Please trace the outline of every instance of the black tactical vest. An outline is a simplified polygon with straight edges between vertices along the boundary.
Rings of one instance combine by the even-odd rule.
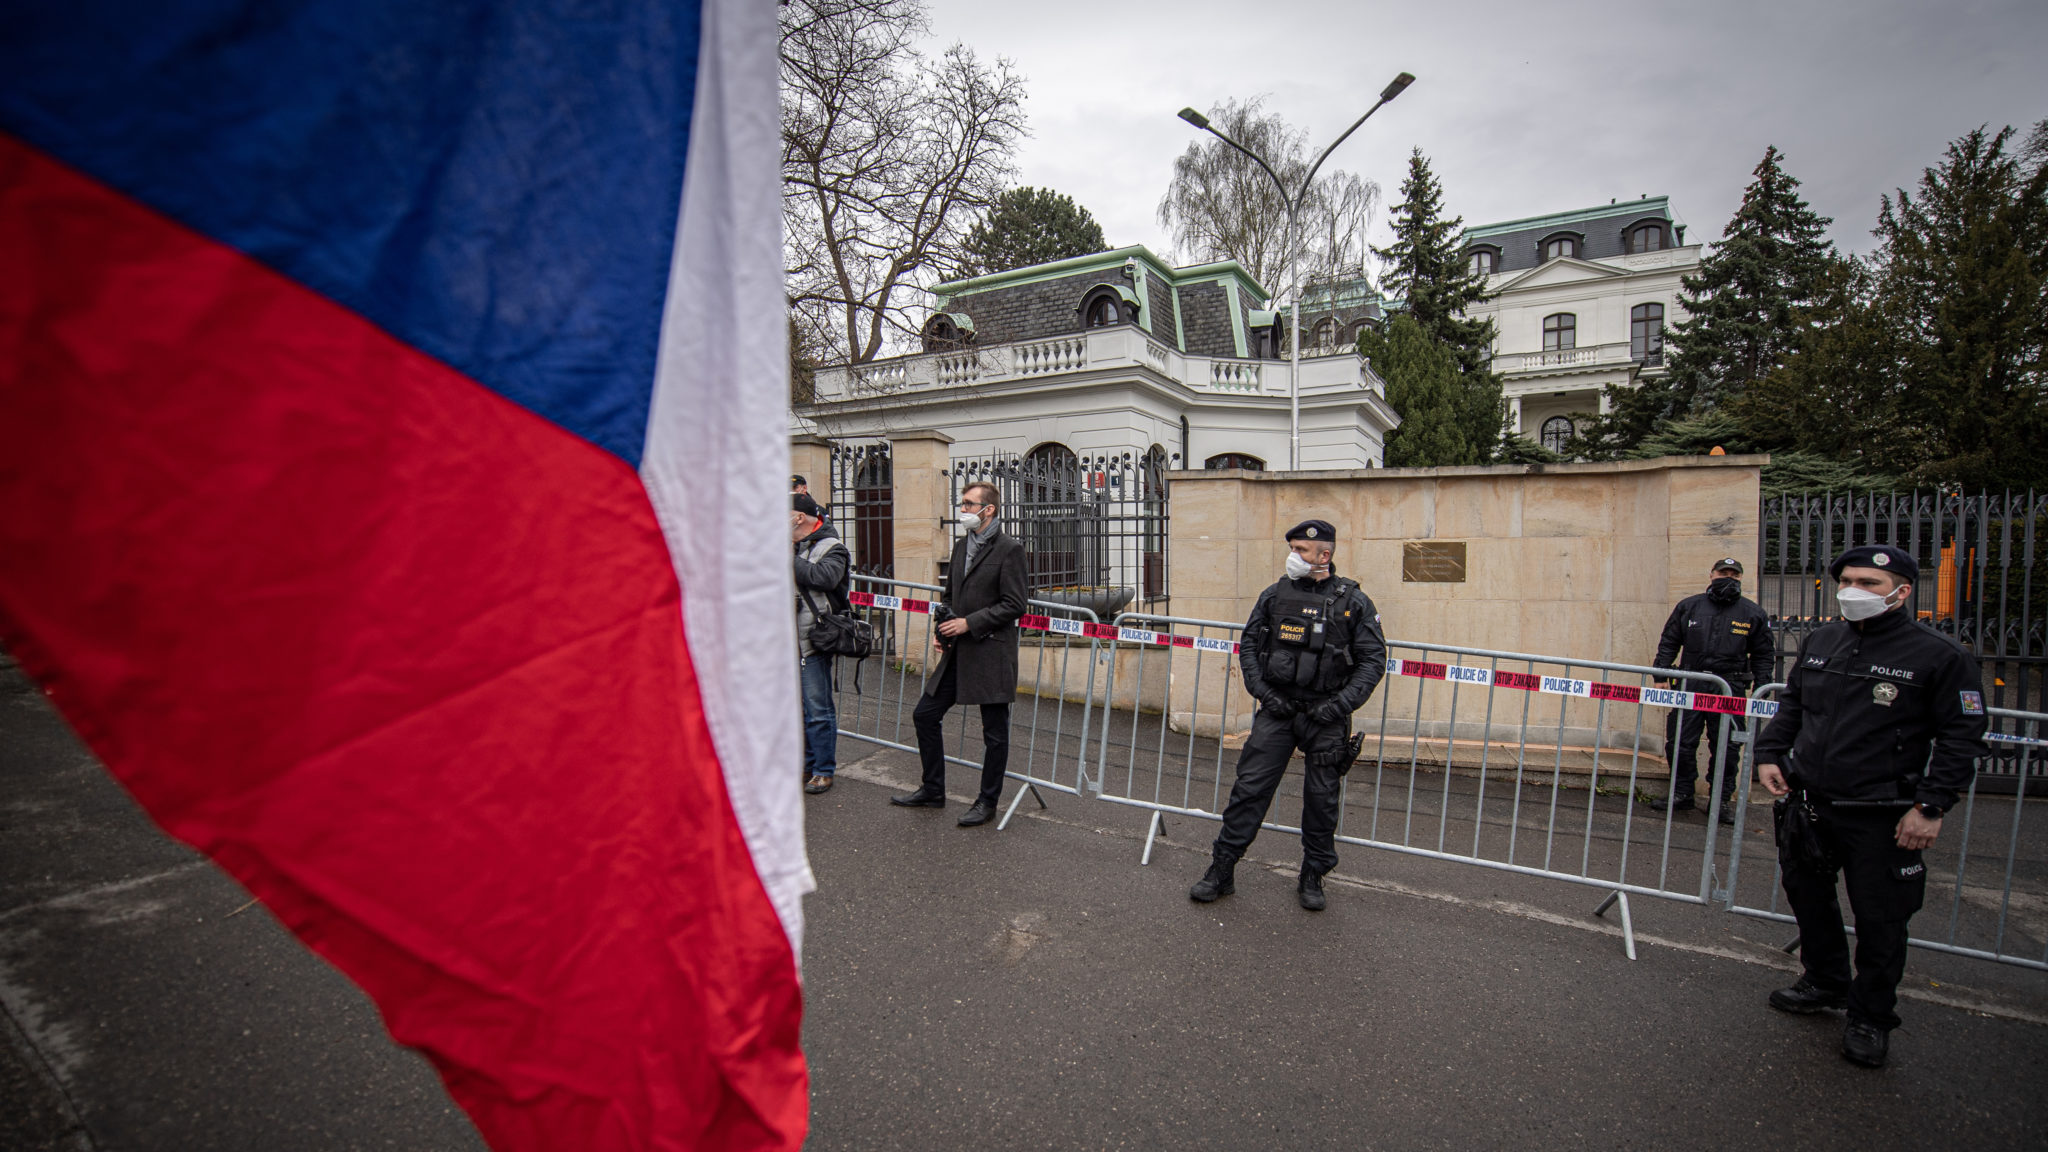
[[[1358,585],[1346,578],[1337,578],[1327,593],[1302,591],[1291,581],[1282,581],[1269,607],[1270,631],[1265,649],[1262,671],[1271,686],[1290,686],[1300,692],[1331,693],[1348,681],[1352,666],[1351,648],[1356,622],[1347,602]]]

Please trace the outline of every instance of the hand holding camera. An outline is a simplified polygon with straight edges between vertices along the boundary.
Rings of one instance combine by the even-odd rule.
[[[966,621],[962,618],[947,604],[941,602],[931,605],[930,614],[937,631],[937,643],[941,649],[947,649],[951,647],[950,641],[967,633],[969,629]]]

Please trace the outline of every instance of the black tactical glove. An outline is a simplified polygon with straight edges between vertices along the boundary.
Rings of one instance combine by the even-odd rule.
[[[1348,714],[1339,701],[1335,700],[1328,700],[1316,706],[1309,717],[1319,724],[1335,724],[1341,722]]]
[[[1277,691],[1272,691],[1262,698],[1261,702],[1264,710],[1276,719],[1287,719],[1297,711],[1293,702]]]

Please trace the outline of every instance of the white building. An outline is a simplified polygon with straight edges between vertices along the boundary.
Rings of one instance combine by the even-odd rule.
[[[1156,467],[1286,467],[1289,454],[1289,372],[1280,350],[1282,327],[1265,291],[1232,261],[1176,269],[1136,246],[937,286],[922,353],[816,372],[812,402],[794,408],[794,430],[841,441],[883,437],[897,431],[932,428],[953,437],[956,457],[1030,457],[1147,462]],[[1348,469],[1383,465],[1385,436],[1400,422],[1385,400],[1385,386],[1355,351],[1355,345],[1305,349],[1299,376],[1303,469]]]
[[[1684,227],[1672,221],[1666,197],[1658,196],[1594,208],[1473,227],[1463,237],[1464,250],[1475,268],[1489,274],[1488,288],[1497,298],[1472,310],[1475,317],[1492,317],[1498,333],[1493,368],[1502,375],[1511,429],[1554,450],[1572,434],[1575,419],[1605,411],[1604,388],[1610,384],[1630,385],[1664,371],[1663,330],[1684,316],[1679,304],[1680,277],[1698,271],[1701,246],[1684,244]]]

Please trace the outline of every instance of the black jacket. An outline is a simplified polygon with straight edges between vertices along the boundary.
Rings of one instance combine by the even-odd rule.
[[[1717,604],[1704,591],[1678,602],[1666,623],[1652,664],[1656,667],[1708,672],[1723,677],[1738,694],[1773,679],[1774,648],[1767,614],[1753,601],[1741,597],[1728,604]]]
[[[945,581],[944,602],[969,625],[969,633],[949,641],[949,649],[929,681],[927,691],[935,690],[948,662],[957,663],[956,701],[961,704],[1006,704],[1014,701],[1018,676],[1018,634],[1014,624],[1027,608],[1026,558],[1022,544],[999,530],[978,549],[971,569],[966,566],[966,537],[956,542]]]
[[[1366,593],[1355,587],[1349,596],[1332,607],[1332,617],[1348,614],[1352,624],[1352,668],[1348,680],[1333,696],[1347,712],[1355,711],[1366,702],[1385,672],[1385,651],[1378,611]],[[1283,584],[1291,583],[1283,579],[1266,589],[1256,601],[1240,639],[1240,665],[1247,692],[1255,699],[1262,699],[1273,689],[1264,677],[1265,649],[1270,640],[1271,624],[1270,605]],[[1331,582],[1339,577],[1335,573],[1321,581],[1305,578],[1290,582],[1299,590],[1328,594]],[[1278,689],[1293,700],[1306,696],[1291,685]]]
[[[1976,758],[1987,755],[1981,676],[1976,660],[1954,640],[1920,624],[1901,609],[1858,624],[1840,620],[1816,630],[1802,643],[1775,716],[1756,739],[1755,762],[1779,764],[1798,784],[1827,799],[1908,800],[1950,808],[1973,778]]]
[[[844,545],[827,550],[814,564],[808,557],[820,542],[826,540],[839,541],[839,536],[830,526],[821,524],[819,528],[795,544],[794,575],[797,588],[796,607],[796,623],[800,652],[810,655],[809,631],[813,621],[810,605],[814,604],[819,612],[828,613],[846,607],[846,592],[849,581],[850,554]]]

